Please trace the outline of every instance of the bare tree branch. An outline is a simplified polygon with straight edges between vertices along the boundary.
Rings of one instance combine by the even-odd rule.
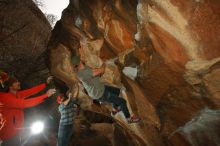
[[[45,5],[42,0],[33,0],[34,3],[39,7],[44,7]]]
[[[54,25],[57,20],[57,16],[56,16],[53,14],[45,14],[45,15],[51,26],[55,26]]]

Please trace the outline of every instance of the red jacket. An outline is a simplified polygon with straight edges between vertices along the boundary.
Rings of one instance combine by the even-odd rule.
[[[25,98],[37,93],[46,87],[46,85],[45,84],[41,84],[30,89],[18,91],[16,95],[13,94],[8,92],[9,93],[0,93],[0,112],[3,116],[3,117],[6,121],[4,126],[0,131],[0,138],[1,140],[5,140],[10,138],[15,135],[23,128],[24,124],[24,113],[23,109],[35,106],[43,102],[44,99],[48,97],[47,94],[44,94],[40,96],[32,98],[26,99]]]

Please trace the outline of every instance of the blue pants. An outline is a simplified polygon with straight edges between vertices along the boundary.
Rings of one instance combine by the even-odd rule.
[[[58,136],[58,146],[69,146],[71,141],[71,139],[73,132],[73,127],[72,123],[71,125],[61,125],[60,123],[59,127]]]
[[[119,97],[120,89],[115,87],[107,86],[105,86],[104,94],[103,95],[99,100],[103,102],[108,102],[112,103],[113,107],[116,108],[117,108],[119,105],[123,113],[126,118],[129,118],[130,116],[129,109],[128,111],[126,100],[122,98]]]

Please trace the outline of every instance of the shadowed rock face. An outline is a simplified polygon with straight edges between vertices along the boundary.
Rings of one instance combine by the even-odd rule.
[[[34,72],[41,71],[45,69],[46,67],[44,62],[44,58],[42,54],[46,49],[47,44],[50,36],[51,27],[49,23],[43,14],[34,3],[30,0],[23,0],[22,2],[18,0],[1,0],[0,3],[0,69],[6,71],[10,73],[14,73],[18,78],[18,79],[22,80]]]

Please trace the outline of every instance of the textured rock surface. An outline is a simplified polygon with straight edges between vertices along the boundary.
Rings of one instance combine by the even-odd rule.
[[[0,3],[0,69],[6,71],[10,73],[14,73],[20,80],[22,80],[29,75],[34,72],[42,71],[42,69],[46,69],[45,63],[41,61],[43,57],[43,53],[46,49],[48,41],[50,35],[51,27],[47,20],[43,14],[31,0],[25,0],[21,1],[17,0],[1,0]]]
[[[220,3],[215,0],[188,1],[178,0],[144,0],[134,1],[114,0],[110,1],[104,0],[85,0],[83,1],[71,0],[69,6],[64,10],[62,18],[57,26],[61,23],[62,29],[67,30],[69,35],[66,36],[65,43],[62,42],[61,35],[51,39],[51,71],[67,83],[72,79],[71,87],[75,87],[73,86],[75,76],[70,59],[72,55],[78,54],[78,52],[87,52],[85,56],[87,60],[87,64],[93,67],[97,67],[102,64],[101,60],[105,62],[116,57],[117,68],[110,70],[106,70],[106,74],[116,73],[113,70],[119,70],[120,74],[124,66],[128,66],[134,64],[138,65],[138,77],[134,80],[129,79],[121,73],[120,78],[112,78],[107,81],[118,86],[124,85],[127,90],[127,99],[131,111],[140,116],[142,120],[140,124],[130,126],[126,124],[120,115],[114,117],[123,123],[126,129],[132,130],[137,136],[144,140],[146,145],[190,145],[189,139],[185,139],[181,134],[175,131],[193,118],[197,112],[207,106],[213,107],[217,107],[219,102],[218,91],[218,65],[215,65],[219,60],[220,21],[219,12]],[[59,52],[65,52],[66,57],[59,62],[53,58],[54,54],[59,54]],[[53,48],[53,39],[58,40],[58,44]],[[78,42],[69,46],[67,42],[74,41]],[[97,43],[104,38],[104,43]],[[81,49],[76,45],[81,43]],[[72,76],[64,78],[67,74]],[[63,70],[59,69],[58,66],[65,69]],[[55,26],[54,31],[58,31]],[[88,52],[93,56],[87,55]]]
[[[201,111],[191,120],[191,121],[187,123],[182,127],[181,127],[178,129],[179,133],[183,134],[185,138],[192,146],[196,145],[203,146],[210,145],[216,146],[214,145],[219,145],[219,132],[216,131],[219,131],[219,116],[220,112],[219,110],[215,110],[205,109]]]

